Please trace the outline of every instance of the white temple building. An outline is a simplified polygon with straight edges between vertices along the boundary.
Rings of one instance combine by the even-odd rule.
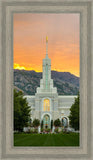
[[[34,96],[32,94],[31,96],[29,95],[23,96],[26,97],[28,102],[29,106],[31,106],[31,116],[32,122],[35,118],[40,120],[41,123],[43,120],[43,128],[51,128],[51,120],[53,120],[53,121],[59,118],[64,126],[69,126],[69,117],[68,117],[70,113],[70,108],[71,106],[74,102],[76,96],[72,96],[68,95],[64,96],[58,95],[57,90],[57,88],[53,86],[53,79],[51,79],[51,60],[48,56],[48,37],[46,37],[46,55],[44,59],[43,60],[42,68],[43,67],[42,79],[40,81],[40,87],[38,87]]]

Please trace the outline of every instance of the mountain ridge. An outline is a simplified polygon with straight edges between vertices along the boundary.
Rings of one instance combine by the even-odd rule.
[[[14,86],[19,89],[23,91],[25,95],[35,95],[36,91],[36,88],[40,86],[40,80],[42,77],[42,72],[37,72],[33,70],[29,71],[25,70],[22,70],[14,69]],[[79,77],[78,77],[74,75],[69,72],[63,72],[53,71],[52,69],[51,74],[51,78],[52,78],[54,82],[54,86],[57,87],[58,94],[61,95],[76,95],[78,93],[79,89]]]

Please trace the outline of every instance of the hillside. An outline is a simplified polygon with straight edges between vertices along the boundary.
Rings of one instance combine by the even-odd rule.
[[[19,70],[15,69],[14,72],[14,85],[17,89],[21,89],[24,93],[26,95],[33,95],[36,93],[36,89],[39,85],[40,87],[40,79],[42,78],[42,74],[41,72],[29,71],[23,70]],[[68,72],[63,72],[51,71],[51,76],[54,81],[54,86],[57,87],[58,94],[61,95],[76,95],[79,89],[79,77],[77,77],[74,75]]]

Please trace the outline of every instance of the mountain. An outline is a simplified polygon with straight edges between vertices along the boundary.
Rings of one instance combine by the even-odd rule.
[[[34,95],[36,92],[36,88],[40,86],[40,80],[42,77],[42,72],[29,71],[23,70],[19,70],[15,69],[14,72],[14,85],[16,89],[21,90],[23,91],[25,95]],[[78,93],[79,89],[79,77],[77,77],[74,75],[68,72],[63,72],[51,71],[51,76],[54,81],[54,86],[57,87],[58,94],[61,95],[76,95]]]

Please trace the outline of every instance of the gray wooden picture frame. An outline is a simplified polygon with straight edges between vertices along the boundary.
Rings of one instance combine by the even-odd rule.
[[[82,159],[87,160],[85,159],[91,160],[93,159],[93,155],[92,151],[93,147],[93,137],[92,139],[93,131],[93,110],[92,106],[93,100],[92,96],[93,96],[93,68],[92,64],[93,52],[93,48],[92,44],[93,40],[93,1],[91,0],[46,0],[48,1],[42,0],[0,0],[0,20],[1,24],[0,29],[0,82],[0,159],[23,159],[39,160],[44,159],[42,160],[50,159],[48,160],[57,159],[63,159],[63,160],[67,159],[71,160],[72,159]],[[76,13],[80,15],[80,146],[78,147],[14,147],[13,144],[13,14],[16,13],[25,13],[31,12],[29,13]]]

